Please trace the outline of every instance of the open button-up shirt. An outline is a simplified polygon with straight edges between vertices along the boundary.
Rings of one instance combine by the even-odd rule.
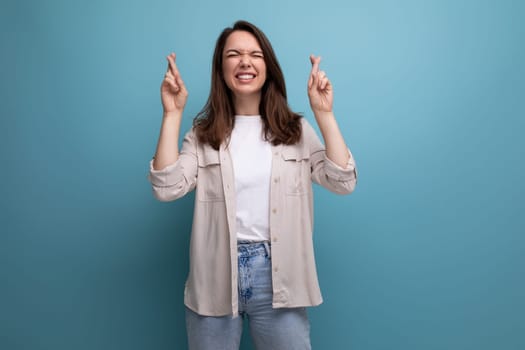
[[[192,128],[185,136],[179,157],[175,163],[161,170],[154,170],[151,163],[149,176],[155,197],[162,201],[176,200],[196,188],[194,213],[190,246],[190,269],[185,288],[185,305],[200,315],[213,316],[238,315],[238,270],[237,257],[235,184],[232,161],[225,142],[217,151],[207,144],[199,143]],[[312,181],[336,193],[347,194],[354,190],[357,176],[354,159],[351,153],[345,168],[340,167],[326,157],[325,148],[309,123],[302,118],[302,137],[297,144],[272,146],[272,159],[270,201],[270,232],[272,251],[273,308],[315,306],[322,302],[315,264],[312,235],[313,225],[313,202]]]

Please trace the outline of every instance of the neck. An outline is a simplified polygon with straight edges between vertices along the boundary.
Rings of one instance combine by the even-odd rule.
[[[235,113],[238,115],[260,115],[259,109],[261,98],[261,93],[248,96],[234,96],[233,100],[235,109]]]

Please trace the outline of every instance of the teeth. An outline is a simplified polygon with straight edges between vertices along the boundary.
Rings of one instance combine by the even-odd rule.
[[[254,75],[248,74],[241,74],[243,75],[239,75],[238,78],[241,79],[251,79],[255,77]]]

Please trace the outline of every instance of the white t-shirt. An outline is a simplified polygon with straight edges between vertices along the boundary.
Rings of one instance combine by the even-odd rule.
[[[233,164],[236,194],[236,227],[238,240],[259,241],[269,240],[269,206],[271,169],[272,161],[271,144],[263,138],[263,122],[260,116],[236,116],[235,125],[231,135],[229,149]]]

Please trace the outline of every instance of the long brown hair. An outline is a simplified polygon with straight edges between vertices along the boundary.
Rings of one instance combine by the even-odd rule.
[[[218,151],[221,143],[229,137],[234,126],[234,116],[235,112],[233,102],[232,93],[225,83],[223,73],[223,52],[228,36],[235,31],[245,31],[254,35],[262,50],[267,71],[266,76],[266,81],[262,87],[259,111],[264,123],[264,133],[265,139],[274,145],[283,144],[294,144],[298,142],[301,136],[301,128],[300,115],[292,111],[288,105],[284,77],[270,42],[262,31],[254,25],[245,21],[237,21],[234,26],[225,28],[217,39],[213,58],[210,94],[206,103],[193,122],[197,137],[200,142],[209,144]]]

